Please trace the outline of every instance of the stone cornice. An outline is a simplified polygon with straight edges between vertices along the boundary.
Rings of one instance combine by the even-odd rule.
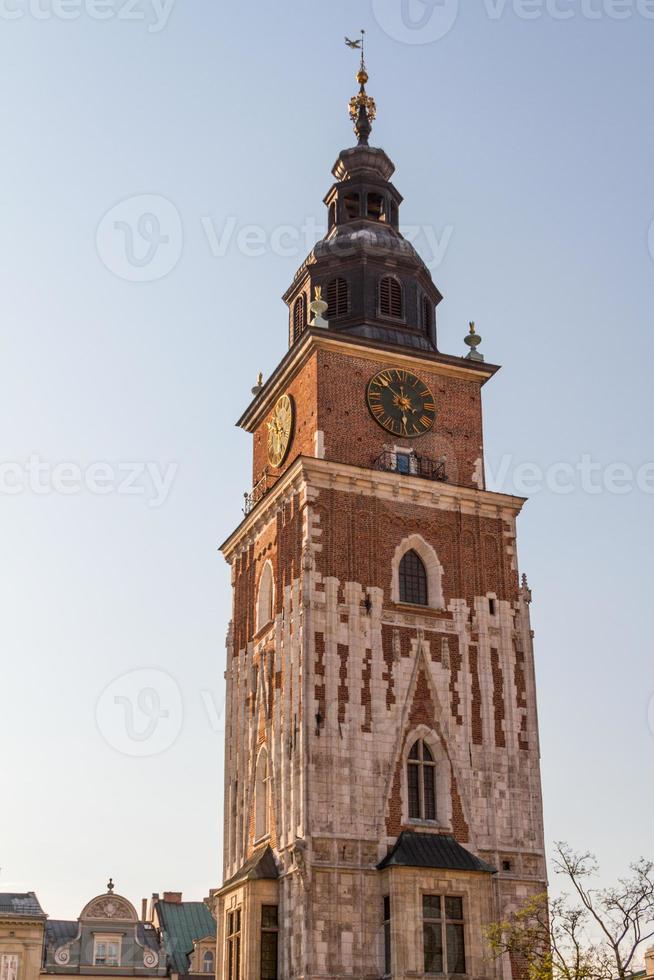
[[[377,362],[386,358],[391,363],[418,372],[427,369],[447,376],[476,382],[482,387],[500,368],[496,365],[433,352],[420,352],[409,348],[393,347],[322,329],[308,328],[299,343],[290,348],[260,392],[252,401],[236,424],[252,433],[272,409],[277,399],[285,390],[292,379],[315,351],[325,350],[347,354]]]
[[[513,520],[520,513],[526,498],[433,481],[394,472],[384,472],[301,455],[268,492],[219,548],[228,561],[234,552],[252,541],[271,521],[280,505],[291,495],[305,488],[318,489],[332,489],[402,503],[488,518]]]

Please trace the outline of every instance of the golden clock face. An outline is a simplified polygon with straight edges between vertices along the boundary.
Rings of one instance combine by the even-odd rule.
[[[435,407],[434,396],[426,384],[415,375],[402,369],[390,368],[379,373],[369,381],[367,392],[368,406],[375,420],[386,430],[396,436],[414,438],[422,435],[432,428],[435,420]]]
[[[276,468],[281,466],[287,456],[292,438],[294,415],[293,401],[289,395],[282,395],[277,402],[271,419],[268,423],[268,458],[271,465]]]

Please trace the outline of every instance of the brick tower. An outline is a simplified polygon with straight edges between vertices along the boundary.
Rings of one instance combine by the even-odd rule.
[[[228,640],[225,777],[224,884],[216,893],[218,977],[226,980],[456,976],[510,978],[511,966],[488,957],[482,928],[546,886],[536,700],[528,587],[518,581],[515,522],[524,500],[486,490],[484,481],[481,388],[498,371],[476,351],[480,340],[472,326],[467,357],[446,355],[437,350],[436,309],[441,297],[425,264],[399,231],[401,196],[390,181],[394,168],[386,153],[367,144],[375,111],[362,58],[358,93],[350,102],[358,145],[339,154],[327,196],[328,230],[297,273],[284,298],[289,308],[289,349],[266,384],[260,384],[238,424],[253,435],[253,493],[247,497],[245,518],[221,548],[232,569],[233,617]]]

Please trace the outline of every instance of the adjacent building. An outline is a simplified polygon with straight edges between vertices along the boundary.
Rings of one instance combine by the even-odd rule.
[[[36,980],[40,974],[43,951],[46,916],[34,892],[25,893],[0,893],[0,980]]]

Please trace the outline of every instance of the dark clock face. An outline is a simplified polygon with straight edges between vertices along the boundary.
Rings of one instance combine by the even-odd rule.
[[[435,405],[434,398],[428,386],[415,375],[402,369],[391,368],[381,372],[370,380],[367,391],[368,406],[374,418],[384,429],[397,436],[411,438],[421,436],[432,428],[435,420]]]

